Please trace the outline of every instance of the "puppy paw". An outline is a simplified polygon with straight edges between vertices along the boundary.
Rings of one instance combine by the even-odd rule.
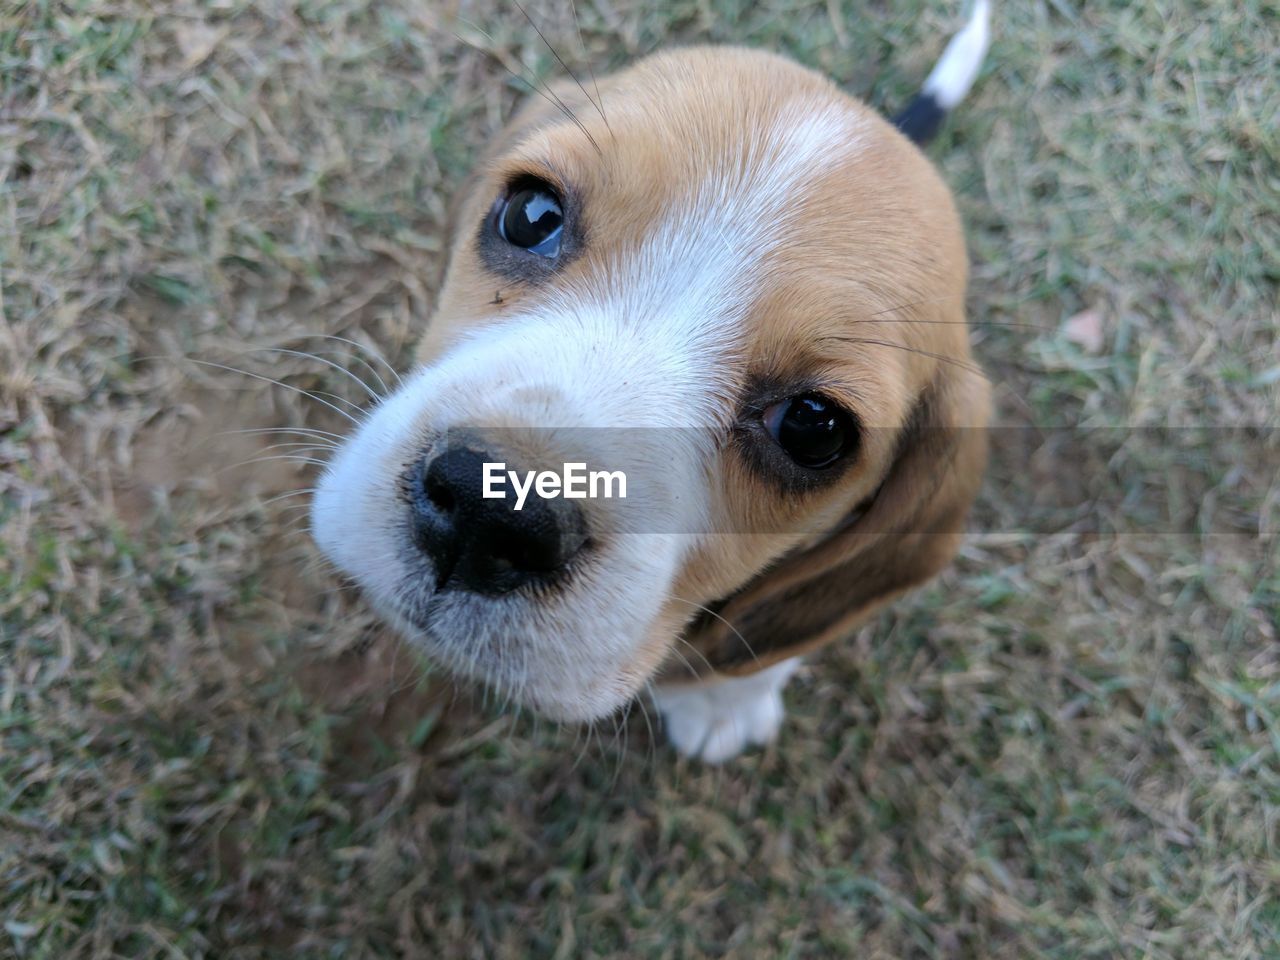
[[[781,694],[787,680],[799,664],[797,660],[789,660],[749,677],[716,679],[696,686],[658,688],[654,693],[654,700],[663,718],[668,737],[681,754],[717,765],[734,757],[750,746],[767,744],[777,735],[785,712]]]
[[[678,697],[672,700],[658,693],[657,700],[670,741],[681,754],[717,765],[736,756],[749,746],[766,744],[776,736],[784,713],[780,693],[770,693],[747,702],[724,706],[717,705],[711,698]]]

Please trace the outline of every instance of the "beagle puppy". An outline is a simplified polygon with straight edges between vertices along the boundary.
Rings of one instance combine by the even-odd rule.
[[[984,469],[990,389],[970,356],[964,310],[967,263],[962,231],[948,190],[919,148],[972,84],[988,43],[988,3],[979,0],[912,105],[891,123],[811,69],[757,50],[697,47],[654,54],[594,85],[556,85],[517,113],[458,195],[448,270],[413,373],[368,415],[327,464],[310,508],[313,537],[323,552],[431,660],[552,718],[578,722],[604,717],[646,692],[657,702],[670,739],[682,753],[716,763],[775,736],[783,714],[781,690],[803,655],[843,636],[951,560]],[[622,495],[573,496],[573,466],[630,482]]]

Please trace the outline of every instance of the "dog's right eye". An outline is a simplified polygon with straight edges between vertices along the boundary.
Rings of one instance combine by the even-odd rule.
[[[559,254],[564,218],[561,202],[554,190],[544,183],[535,183],[519,187],[511,193],[499,213],[497,220],[499,233],[508,243],[552,259]]]

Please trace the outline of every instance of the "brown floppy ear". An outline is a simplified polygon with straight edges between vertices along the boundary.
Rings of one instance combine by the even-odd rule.
[[[934,575],[951,560],[959,546],[965,519],[978,490],[986,462],[990,388],[980,373],[967,367],[949,365],[918,398],[913,414],[899,440],[897,455],[886,479],[872,499],[827,538],[800,552],[785,557],[691,625],[686,638],[717,672],[734,675],[752,674],[784,659],[803,654],[845,636],[895,598]]]

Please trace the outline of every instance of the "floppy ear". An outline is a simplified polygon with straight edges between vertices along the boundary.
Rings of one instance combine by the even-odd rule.
[[[967,367],[948,365],[918,398],[913,414],[900,438],[894,463],[877,493],[824,541],[780,560],[690,626],[686,638],[717,672],[735,675],[750,674],[843,637],[910,588],[928,579],[948,563],[959,547],[965,518],[979,487],[986,462],[990,388],[980,373]]]

